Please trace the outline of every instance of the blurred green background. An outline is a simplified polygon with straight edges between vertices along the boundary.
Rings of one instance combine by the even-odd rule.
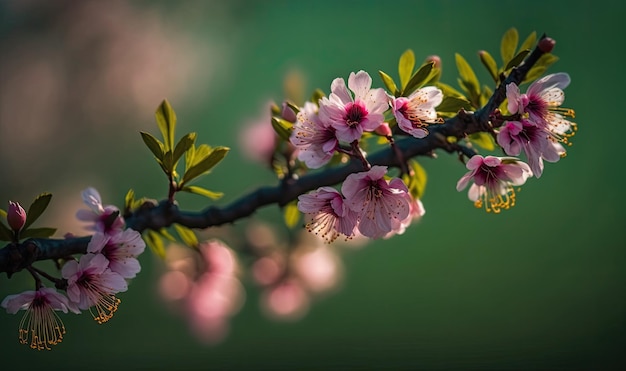
[[[230,154],[201,185],[227,194],[216,204],[223,205],[260,185],[275,185],[272,174],[244,156],[237,137],[245,124],[258,120],[268,100],[282,100],[284,75],[299,70],[306,78],[306,92],[318,87],[328,91],[332,79],[363,68],[373,76],[375,86],[382,86],[376,72],[383,69],[396,77],[397,57],[408,48],[414,49],[418,62],[435,53],[443,59],[443,81],[456,86],[454,52],[460,52],[474,67],[483,83],[489,83],[476,54],[483,48],[499,59],[499,41],[506,29],[516,26],[522,39],[532,31],[545,32],[557,41],[554,53],[561,58],[549,72],[567,71],[572,79],[564,106],[576,109],[579,130],[565,160],[547,165],[542,179],[531,179],[518,195],[518,205],[498,216],[478,211],[454,185],[465,170],[453,157],[442,152],[437,160],[421,160],[430,177],[423,201],[427,212],[423,220],[401,236],[343,254],[346,275],[340,291],[315,302],[307,316],[295,323],[275,322],[263,316],[258,305],[258,291],[245,279],[248,300],[231,322],[230,335],[220,344],[209,346],[195,340],[185,319],[168,309],[157,293],[157,281],[164,264],[149,252],[140,257],[144,270],[132,283],[115,318],[98,327],[88,314],[62,316],[69,333],[52,352],[34,352],[16,340],[20,315],[0,314],[2,369],[339,369],[619,369],[626,366],[626,257],[624,208],[621,139],[626,131],[619,114],[623,74],[623,8],[612,1],[314,1],[0,1],[0,7],[0,118],[1,198],[28,204],[39,192],[52,191],[54,198],[40,226],[56,226],[61,232],[86,233],[73,218],[81,204],[80,191],[89,185],[99,189],[106,203],[121,204],[128,187],[147,197],[164,198],[167,183],[138,136],[141,129],[157,133],[152,114],[162,99],[168,97],[179,117],[179,134],[196,130],[199,142],[232,147]],[[25,272],[11,278],[0,277],[0,296],[32,288],[32,282]],[[275,206],[254,214],[257,219],[278,223],[280,215]],[[181,197],[183,208],[200,209],[207,204],[201,197]],[[248,221],[239,221],[231,228],[239,232]]]

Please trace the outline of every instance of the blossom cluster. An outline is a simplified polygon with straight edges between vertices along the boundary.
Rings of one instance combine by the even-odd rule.
[[[63,322],[55,311],[79,313],[87,309],[98,323],[108,322],[118,308],[120,301],[115,295],[128,289],[128,280],[135,277],[141,268],[137,258],[145,249],[145,243],[138,232],[127,228],[118,208],[114,206],[104,206],[97,190],[89,188],[82,192],[83,200],[90,210],[79,210],[77,217],[81,220],[91,222],[87,228],[95,232],[88,243],[87,252],[77,260],[68,260],[61,269],[62,279],[54,279],[45,273],[45,277],[51,279],[57,288],[65,288],[65,295],[51,287],[44,287],[37,274],[44,274],[33,267],[31,271],[36,279],[36,290],[8,296],[2,301],[1,306],[7,309],[8,313],[14,314],[21,310],[26,310],[19,327],[19,341],[37,350],[47,349],[61,342],[66,331]]]

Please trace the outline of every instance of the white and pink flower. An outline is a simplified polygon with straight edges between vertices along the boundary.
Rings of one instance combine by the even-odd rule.
[[[518,121],[510,121],[505,123],[499,130],[497,137],[497,142],[504,150],[507,155],[514,156],[518,156],[523,150],[528,160],[528,164],[534,175],[538,178],[541,176],[544,168],[543,160],[550,162],[556,162],[565,154],[565,150],[562,145],[550,139],[552,134],[545,129],[525,119]]]
[[[428,134],[427,125],[437,122],[437,114],[435,108],[443,101],[443,94],[441,90],[435,87],[429,86],[417,90],[407,97],[392,98],[390,104],[394,115],[398,124],[398,127],[407,133],[417,138],[423,138]]]
[[[87,228],[87,229],[109,234],[114,234],[122,231],[125,226],[124,220],[120,214],[120,210],[116,207],[111,205],[103,206],[100,194],[95,188],[89,187],[82,192],[83,202],[88,206],[90,210],[81,209],[77,212],[76,216],[79,220],[94,223]]]
[[[528,165],[516,158],[510,157],[502,157],[474,155],[467,163],[466,167],[469,171],[459,180],[456,187],[458,191],[464,190],[471,180],[473,183],[469,190],[468,195],[469,199],[474,202],[477,208],[485,207],[486,211],[497,213],[504,209],[508,209],[515,205],[515,192],[513,187],[521,185],[532,175],[532,171]]]
[[[140,264],[137,258],[145,249],[145,243],[140,233],[131,229],[127,229],[122,232],[112,235],[96,232],[92,237],[86,250],[90,253],[100,253],[104,255],[109,262],[108,268],[113,272],[118,274],[127,279],[133,278],[140,272],[141,268]]]
[[[109,262],[103,254],[96,254],[88,253],[82,256],[78,262],[74,260],[67,262],[62,269],[62,275],[68,282],[67,293],[69,300],[77,305],[79,309],[85,310],[95,306],[96,313],[91,312],[94,319],[99,323],[107,322],[118,308],[120,301],[115,295],[117,293],[127,291],[127,282],[120,274],[112,272],[109,268]]]
[[[388,181],[384,178],[388,168],[384,166],[374,166],[368,171],[349,175],[344,182],[341,189],[348,207],[358,214],[358,229],[364,236],[372,238],[380,238],[392,231],[401,230],[403,221],[410,215],[410,202],[407,196],[408,189],[402,180],[398,178],[394,178]]]
[[[51,350],[50,346],[55,345],[61,342],[66,332],[63,322],[54,311],[61,311],[65,313],[69,310],[76,313],[79,313],[78,309],[70,304],[66,297],[53,288],[45,288],[43,287],[35,291],[26,291],[16,295],[10,295],[5,298],[0,305],[6,309],[8,313],[14,314],[21,310],[25,310],[25,313],[20,322],[19,329],[19,341],[23,344],[29,344],[32,349],[44,350],[42,349]]]
[[[322,187],[308,194],[299,195],[298,209],[306,215],[307,222],[306,226],[309,231],[321,237],[328,243],[332,242],[342,234],[348,238],[354,235],[354,230],[357,223],[357,214],[352,210],[346,204],[340,192],[330,187]]]
[[[361,138],[363,132],[373,131],[384,122],[384,113],[388,108],[388,97],[382,88],[371,89],[372,80],[369,74],[364,71],[350,73],[347,89],[343,78],[332,80],[330,97],[324,97],[320,100],[319,115],[321,122],[336,129],[336,135],[339,140],[350,143]]]
[[[332,157],[338,145],[338,141],[335,135],[335,129],[327,123],[325,124],[320,121],[318,115],[318,107],[314,103],[306,102],[303,108],[297,115],[297,119],[290,138],[290,142],[298,149],[298,158],[306,164],[310,168],[318,168],[326,164]]]

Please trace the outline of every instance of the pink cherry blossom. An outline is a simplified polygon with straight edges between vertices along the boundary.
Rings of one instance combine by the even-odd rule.
[[[73,260],[66,263],[62,269],[62,276],[68,281],[67,294],[71,302],[75,303],[81,309],[85,310],[95,306],[96,313],[91,314],[98,323],[102,323],[107,322],[118,308],[120,301],[114,294],[127,290],[127,284],[123,277],[117,273],[112,272],[108,267],[110,263],[103,254],[96,254],[88,253],[82,256],[78,262]]]
[[[114,234],[120,232],[124,229],[125,225],[123,218],[119,215],[120,210],[116,207],[111,205],[103,206],[99,192],[95,188],[89,187],[82,192],[83,202],[91,209],[89,210],[82,209],[77,212],[76,216],[79,220],[94,223],[87,229],[110,234]],[[115,218],[112,215],[116,213],[118,214]]]
[[[36,291],[26,291],[20,294],[7,296],[0,305],[7,309],[7,313],[14,314],[21,310],[26,311],[20,322],[19,329],[19,341],[23,344],[29,344],[32,349],[44,350],[42,349],[51,350],[50,346],[55,345],[61,342],[66,331],[63,322],[54,311],[61,311],[66,313],[70,310],[78,314],[77,309],[69,304],[67,298],[53,288],[41,288]]]
[[[561,142],[566,143],[568,138],[572,136],[576,128],[575,124],[565,119],[565,117],[574,117],[575,114],[573,110],[560,107],[564,101],[564,94],[563,90],[570,84],[570,76],[566,73],[557,73],[548,75],[532,83],[525,94],[521,93],[519,87],[513,83],[507,85],[506,92],[508,103],[507,109],[513,114],[520,114],[523,118],[527,117],[530,122],[543,128],[552,133]]]
[[[470,200],[475,202],[475,206],[479,208],[484,206],[487,212],[499,213],[503,209],[508,209],[515,205],[515,192],[513,186],[518,186],[524,184],[528,177],[532,176],[532,172],[529,166],[525,163],[516,158],[508,157],[502,157],[474,155],[468,162],[466,166],[469,171],[457,183],[457,191],[461,191],[468,185],[470,181],[474,182],[470,188],[468,194]]]
[[[100,253],[104,255],[109,262],[108,268],[113,272],[119,274],[126,279],[133,278],[140,272],[141,267],[137,258],[144,250],[146,245],[141,236],[138,232],[131,229],[127,229],[122,232],[112,235],[108,235],[98,232],[93,235],[86,250],[90,253]]]
[[[372,80],[368,73],[360,70],[357,74],[351,73],[348,80],[348,88],[346,88],[344,79],[340,78],[335,79],[331,85],[331,93],[328,97],[324,97],[320,100],[319,117],[323,124],[333,126],[336,130],[336,135],[339,140],[350,143],[361,138],[363,132],[374,130],[385,121],[383,113],[388,109],[388,97],[382,88],[371,89]]]
[[[400,178],[395,178],[390,181],[383,179],[388,169],[384,166],[373,166],[369,171],[351,174],[347,177],[342,186],[342,190],[347,206],[358,214],[358,230],[365,236],[372,238],[380,238],[392,231],[396,231],[402,228],[402,222],[408,217],[410,210],[409,200],[406,196],[407,188]]]
[[[357,214],[346,205],[340,192],[330,187],[322,187],[308,194],[299,195],[298,208],[301,212],[306,213],[307,224],[306,226],[309,231],[318,235],[329,243],[334,241],[338,236],[343,235],[348,238],[354,235],[354,231],[357,221]]]
[[[306,102],[303,108],[297,115],[297,120],[295,124],[290,138],[290,142],[299,149],[298,158],[306,164],[310,168],[318,168],[326,164],[332,157],[336,148],[338,147],[338,141],[335,135],[335,129],[327,123],[325,124],[320,121],[318,115],[318,109],[316,105],[310,102]]]
[[[390,238],[396,235],[403,234],[406,230],[412,223],[420,220],[425,214],[425,209],[420,199],[412,197],[408,191],[406,194],[406,196],[409,201],[410,210],[408,215],[401,223],[400,228],[392,231],[383,237]]]
[[[399,128],[417,138],[422,138],[429,134],[426,126],[437,121],[437,114],[435,108],[443,101],[443,94],[441,90],[435,87],[429,86],[417,90],[407,97],[403,97],[393,98],[390,103]]]
[[[550,132],[540,126],[535,125],[527,120],[523,119],[520,121],[511,121],[507,122],[501,127],[497,136],[498,143],[504,150],[507,155],[517,156],[523,151],[528,159],[528,163],[534,175],[538,178],[541,176],[544,168],[543,160],[551,162],[557,162],[565,152],[564,148],[558,143],[550,139],[552,136]]]

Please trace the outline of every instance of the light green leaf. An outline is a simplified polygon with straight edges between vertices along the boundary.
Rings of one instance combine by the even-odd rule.
[[[460,78],[459,81],[460,86],[469,94],[469,100],[472,102],[477,102],[480,92],[479,91],[479,83],[477,78],[472,68],[467,62],[460,54],[456,53],[455,55],[456,63]]]
[[[182,242],[186,245],[190,247],[197,248],[199,244],[198,239],[194,231],[189,228],[179,224],[174,224],[174,228],[179,236]]]
[[[319,106],[319,100],[325,96],[325,94],[321,89],[317,88],[318,89],[315,89],[311,96],[311,97],[310,101],[314,103]]]
[[[1,209],[0,210],[0,218],[5,219],[6,219],[7,215],[7,212],[5,210]]]
[[[493,151],[495,148],[494,142],[492,137],[490,134],[483,132],[477,132],[479,133],[474,133],[469,135],[468,137],[471,142],[476,144],[484,149],[489,151]]]
[[[204,196],[214,200],[216,200],[220,198],[224,195],[222,192],[217,192],[211,191],[202,187],[196,186],[186,186],[181,189],[181,191],[187,192]]]
[[[170,241],[175,242],[176,242],[176,238],[171,234],[169,232],[166,228],[162,228],[157,231],[161,236]]]
[[[479,54],[480,59],[483,64],[486,68],[492,78],[496,83],[499,81],[498,70],[497,64],[493,57],[486,51],[481,51]]]
[[[533,81],[541,76],[547,69],[550,66],[554,63],[560,58],[552,54],[543,54],[536,63],[527,74],[526,79],[525,77],[524,82],[529,82]]]
[[[284,206],[283,210],[283,215],[285,223],[288,228],[292,228],[297,225],[300,219],[301,214],[297,207],[297,199]]]
[[[511,59],[508,63],[505,68],[505,70],[508,70],[521,64],[524,59],[530,51],[529,49],[524,49],[526,50],[522,50]]]
[[[415,65],[415,57],[414,53],[411,49],[407,49],[401,56],[399,60],[398,70],[400,79],[401,87],[401,91],[405,90],[406,87],[413,72]]]
[[[402,92],[404,96],[408,96],[414,91],[424,85],[425,82],[430,78],[434,68],[434,62],[430,62],[423,65],[419,68],[411,78]]]
[[[501,41],[501,55],[503,64],[506,65],[513,57],[517,48],[518,42],[518,38],[519,38],[517,30],[515,28],[511,28],[505,32]]]
[[[520,50],[522,50],[529,49],[529,50],[533,48],[536,42],[536,33],[534,30],[525,40],[522,44],[521,43]]]
[[[173,155],[171,150],[167,150],[163,156],[162,165],[162,167],[166,174],[171,174],[174,172],[174,168]]]
[[[395,96],[398,91],[397,87],[392,77],[387,74],[384,72],[379,70],[379,74],[388,91]]]
[[[174,167],[175,167],[179,160],[183,155],[185,153],[194,145],[196,138],[197,134],[195,132],[191,132],[182,137],[176,145],[173,153],[173,157]]]
[[[199,176],[208,172],[224,158],[230,149],[222,146],[213,148],[211,152],[202,159],[192,166],[191,168],[187,169],[180,184],[182,186],[192,180]],[[199,153],[196,153],[196,157],[198,157]]]
[[[435,108],[439,112],[451,112],[456,114],[460,109],[471,110],[472,108],[471,104],[466,98],[462,97],[448,96],[444,96],[442,102]]]
[[[466,99],[465,95],[451,86],[447,84],[439,82],[435,85],[435,86],[439,88],[442,92],[444,96],[451,96],[458,97]]]
[[[125,196],[124,200],[125,208],[125,209],[130,210],[132,210],[132,205],[133,207],[134,201],[135,193],[133,189],[129,189],[129,190]]]
[[[408,175],[408,181],[406,181],[407,186],[411,194],[415,198],[421,198],[424,194],[427,182],[427,174],[424,168],[416,160],[412,159],[408,161],[408,163],[411,173],[412,173],[410,177]]]
[[[159,128],[163,137],[164,141],[164,150],[172,150],[174,146],[174,138],[176,122],[176,116],[174,111],[169,102],[165,99],[158,108],[155,113],[155,117]]]
[[[151,230],[144,233],[144,239],[149,248],[159,257],[164,260],[166,253],[164,243],[161,237],[158,233]]]
[[[53,195],[49,193],[42,193],[36,198],[30,206],[28,210],[26,220],[23,229],[25,229],[33,223],[40,217],[47,207]]]
[[[272,117],[271,122],[274,130],[280,138],[288,142],[290,137],[293,129],[293,123],[278,117]]]
[[[164,152],[164,147],[163,143],[159,141],[159,140],[149,133],[145,132],[140,132],[143,140],[146,145],[157,159],[162,163]]]
[[[32,228],[20,231],[19,235],[20,239],[25,238],[48,238],[52,236],[56,231],[58,229],[52,228]]]

